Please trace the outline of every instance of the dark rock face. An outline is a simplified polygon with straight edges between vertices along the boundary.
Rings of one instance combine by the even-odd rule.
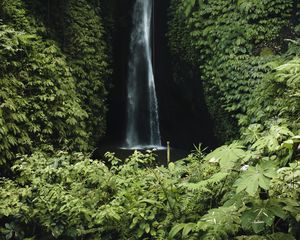
[[[155,33],[155,53],[154,64],[156,85],[158,89],[157,93],[160,111],[160,122],[162,138],[162,142],[170,141],[173,147],[188,149],[193,148],[193,144],[203,143],[204,146],[211,147],[216,145],[213,133],[213,129],[205,103],[203,95],[199,72],[197,68],[180,61],[180,58],[175,58],[171,56],[168,50],[168,44],[166,36],[168,29],[168,11],[170,0],[161,1],[155,0],[155,16],[156,20]],[[181,81],[175,81],[173,77],[175,70],[181,78]],[[171,64],[177,62],[176,66],[180,66],[180,70]]]
[[[108,129],[107,134],[107,138],[103,140],[105,144],[108,142],[116,145],[121,144],[125,137],[126,123],[126,101],[127,97],[126,92],[126,86],[128,74],[129,47],[130,41],[130,36],[132,25],[132,13],[134,0],[115,0],[113,1],[109,0],[113,10],[112,16],[114,21],[112,36],[113,47],[112,45],[113,59],[113,70],[114,72],[112,86],[109,93],[109,110],[107,118],[108,120],[107,124]]]
[[[160,127],[163,145],[169,140],[173,147],[185,149],[189,149],[193,148],[193,144],[203,143],[203,146],[214,147],[216,144],[213,134],[213,127],[205,103],[199,73],[197,69],[183,62],[178,58],[172,58],[169,53],[166,35],[168,28],[168,14],[169,0],[155,0],[154,5],[155,16],[154,39],[153,45],[154,49],[153,63],[155,80],[159,109]],[[116,144],[121,144],[124,138],[126,126],[126,85],[128,73],[129,44],[134,0],[116,0],[114,6],[115,26],[113,35],[114,77],[113,87],[110,92],[109,105],[108,128],[108,134],[109,138],[105,141],[110,141]],[[177,71],[182,80],[174,82],[172,71]],[[180,68],[175,70],[172,65],[175,61]]]

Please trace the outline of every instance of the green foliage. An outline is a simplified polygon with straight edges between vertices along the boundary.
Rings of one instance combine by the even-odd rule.
[[[241,236],[234,239],[238,240],[279,240],[283,239],[290,240],[295,240],[295,239],[292,235],[283,233],[273,233],[275,234],[271,234],[264,236],[253,235],[251,236]]]
[[[109,203],[116,186],[107,168],[103,163],[85,158],[83,155],[79,154],[72,156],[68,156],[64,153],[60,153],[52,158],[48,158],[45,154],[37,153],[29,158],[19,160],[14,167],[13,170],[20,173],[20,177],[18,178],[14,187],[8,184],[9,182],[5,181],[1,196],[1,201],[8,204],[2,210],[0,215],[8,217],[21,215],[24,219],[18,219],[18,222],[25,223],[38,229],[40,226],[56,238],[66,236],[72,237],[91,234],[96,232],[100,233],[105,230],[101,228],[101,224],[105,222],[105,225],[109,226],[119,219],[118,214],[119,208],[107,208],[107,204]],[[15,204],[3,195],[6,189],[11,194],[15,191],[16,198],[21,195],[23,198],[18,198],[20,205],[30,207],[25,214],[23,209],[14,208]],[[27,186],[25,193],[21,191],[22,186]],[[88,228],[92,221],[94,228]],[[15,209],[16,214],[9,209]]]
[[[86,112],[80,106],[78,97],[76,95],[75,84],[65,59],[56,45],[50,41],[45,41],[40,37],[35,34],[30,34],[15,30],[11,27],[7,25],[1,25],[0,30],[0,53],[1,59],[4,59],[0,67],[0,74],[1,88],[0,95],[1,99],[0,114],[0,146],[1,150],[0,159],[1,164],[5,163],[7,159],[12,159],[16,153],[24,153],[29,151],[36,146],[50,145],[57,147],[64,144],[70,148],[75,148],[84,150],[88,147],[85,142],[86,134],[83,129],[84,125],[84,120],[87,116]],[[72,138],[71,142],[63,142],[63,138],[67,140]]]
[[[246,157],[247,153],[242,149],[245,148],[237,143],[233,143],[230,145],[224,145],[216,149],[205,157],[205,159],[211,162],[215,162],[220,164],[220,168],[224,171],[232,169],[235,165],[236,162],[241,159]]]
[[[200,147],[182,160],[159,167],[155,165],[155,154],[149,150],[144,153],[136,151],[124,161],[107,152],[105,161],[93,160],[81,153],[51,152],[57,148],[87,150],[104,134],[106,83],[110,74],[108,52],[103,24],[101,2],[84,0],[61,2],[60,12],[56,15],[48,5],[38,1],[5,0],[1,2],[0,57],[2,61],[0,68],[0,165],[18,156],[18,160],[12,164],[13,179],[0,178],[0,239],[121,239],[206,239],[299,239],[300,203],[299,136],[292,133],[298,131],[299,101],[299,41],[296,28],[290,24],[292,13],[292,0],[213,1],[172,0],[170,9],[169,36],[171,53],[179,59],[173,59],[175,69],[182,63],[198,68],[201,73],[198,86],[203,83],[207,103],[216,124],[217,134],[225,141],[235,136],[237,125],[242,134],[240,140],[220,147],[205,156]],[[291,36],[289,50],[283,54],[285,44],[279,39],[286,24]],[[174,69],[174,82],[185,80],[180,71]],[[42,18],[44,11],[54,17],[55,24]],[[27,156],[17,154],[29,153],[38,147],[43,150]]]
[[[235,137],[238,130],[243,131],[245,127],[255,123],[264,124],[266,120],[278,116],[278,112],[266,113],[270,109],[282,111],[282,105],[284,101],[291,102],[284,117],[288,117],[297,116],[295,112],[289,111],[297,107],[295,96],[293,103],[289,94],[284,92],[284,86],[280,87],[282,94],[278,92],[273,83],[264,84],[266,76],[272,72],[273,67],[268,63],[278,59],[283,60],[276,55],[281,53],[285,47],[283,39],[289,37],[284,33],[293,32],[293,27],[290,23],[292,19],[292,1],[280,0],[273,1],[269,0],[265,1],[228,1],[224,0],[208,1],[198,7],[194,7],[195,1],[186,1],[172,0],[170,10],[169,31],[168,35],[170,48],[175,62],[186,61],[191,65],[198,67],[201,72],[201,80],[199,77],[199,87],[203,85],[207,105],[214,122],[217,138],[224,142]],[[189,15],[183,16],[184,9],[188,9]],[[277,98],[274,103],[273,98]],[[177,70],[174,68],[175,75]]]
[[[267,227],[271,227],[274,223],[275,217],[278,217],[284,220],[287,216],[285,212],[282,208],[282,204],[280,202],[273,199],[269,199],[271,200],[257,200],[253,201],[253,206],[244,212],[243,213],[241,217],[241,222],[243,229],[248,230],[250,227],[255,233],[259,233],[266,229]]]
[[[250,106],[249,114],[257,115],[264,121],[267,119],[274,118],[274,116],[279,116],[285,118],[289,120],[289,124],[294,130],[299,129],[298,117],[297,117],[300,111],[298,101],[299,103],[299,75],[300,63],[299,58],[292,55],[292,60],[289,56],[287,60],[281,61],[279,60],[275,62],[270,63],[273,67],[274,71],[263,78],[261,84],[254,92],[254,96],[257,100],[256,106]],[[299,46],[298,48],[298,54],[299,52]]]
[[[48,231],[53,237],[64,239],[68,237],[83,237],[87,239],[99,238],[104,239],[128,239],[134,235],[138,239],[166,239],[174,220],[193,219],[190,214],[198,212],[204,213],[205,203],[199,207],[199,201],[204,199],[202,194],[195,195],[194,191],[181,185],[185,181],[181,176],[195,168],[200,166],[196,159],[189,159],[191,166],[185,166],[182,162],[172,163],[167,167],[149,168],[155,159],[154,154],[150,152],[143,154],[137,151],[120,166],[120,161],[111,154],[106,155],[112,166],[109,170],[102,162],[89,159],[80,154],[68,155],[62,152],[50,158],[45,154],[37,153],[30,157],[23,157],[18,160],[12,169],[19,177],[13,182],[3,178],[0,199],[3,204],[0,209],[0,219],[7,223],[1,230],[3,234],[10,234],[5,226],[15,225],[15,229],[22,229],[22,236],[37,236],[41,230],[45,235]],[[215,184],[221,181],[213,176],[210,184]],[[220,191],[215,187],[210,196]],[[31,229],[36,229],[32,233]]]
[[[270,180],[274,177],[276,176],[275,165],[271,162],[263,162],[260,164],[258,164],[254,167],[250,166],[244,173],[242,173],[240,177],[235,184],[237,187],[237,193],[238,193],[244,190],[250,195],[253,196],[257,191],[259,187],[263,189],[268,190],[270,185]]]
[[[205,240],[214,239],[219,240],[223,239],[227,239],[231,236],[238,232],[240,222],[239,215],[234,206],[230,207],[222,207],[215,209],[209,210],[207,214],[200,218],[200,220],[196,223],[179,224],[174,226],[170,232],[169,237],[173,239],[178,232],[182,230],[182,239],[186,239],[187,235],[192,232],[198,237],[194,239],[201,239]]]
[[[0,98],[0,166],[10,160],[14,159],[17,153],[29,153],[37,147],[46,150],[61,149],[86,151],[92,149],[105,132],[106,100],[106,90],[105,85],[110,75],[107,48],[107,44],[104,40],[104,30],[102,20],[99,14],[99,3],[92,5],[85,1],[77,1],[71,2],[63,8],[64,14],[68,20],[63,33],[67,39],[63,44],[49,40],[52,36],[39,17],[37,12],[33,11],[35,5],[40,6],[40,11],[45,10],[49,5],[36,1],[6,0],[1,2],[0,15],[0,56],[2,63],[0,67],[0,81],[1,85]]]
[[[99,13],[102,7],[100,3],[92,5],[88,1],[85,0],[81,1],[68,1],[65,7],[64,19],[64,50],[67,56],[67,59],[72,70],[72,74],[76,81],[76,86],[78,94],[81,100],[83,109],[87,112],[88,116],[86,123],[88,132],[90,136],[90,145],[94,145],[98,142],[100,138],[104,136],[106,128],[106,114],[107,110],[106,105],[106,87],[109,83],[108,81],[111,75],[110,62],[108,58],[108,49],[104,34],[103,20]]]
[[[205,215],[197,220],[191,221],[181,222],[173,226],[170,232],[170,238],[178,237],[180,232],[182,239],[230,239],[239,232],[256,233],[263,234],[252,239],[276,239],[286,235],[280,233],[267,235],[271,229],[276,229],[282,224],[289,224],[291,230],[291,234],[286,236],[294,239],[292,236],[297,228],[299,205],[296,199],[299,198],[298,183],[298,163],[293,163],[288,167],[279,168],[279,166],[284,166],[289,161],[295,161],[296,156],[295,153],[295,146],[298,146],[298,137],[293,135],[289,129],[283,124],[279,125],[271,125],[268,130],[263,131],[259,125],[251,126],[247,137],[249,150],[245,151],[241,143],[234,143],[228,146],[226,145],[221,147],[204,157],[205,161],[201,165],[209,172],[208,163],[216,167],[210,175],[203,179],[199,179],[195,182],[187,182],[180,185],[196,194],[209,194],[213,191],[215,186],[220,190],[213,195],[214,201],[221,195],[222,200],[214,204],[210,205],[212,209]],[[269,141],[262,141],[261,138],[273,138],[277,140],[276,148],[269,148]],[[222,160],[231,164],[230,168],[223,168],[219,164]],[[225,212],[227,208],[231,209],[231,213]],[[254,133],[252,137],[249,133]],[[240,174],[235,174],[237,170]],[[215,209],[220,209],[220,213]],[[203,221],[207,217],[208,221]]]
[[[216,185],[220,190],[213,198],[208,215],[216,209],[236,208],[231,215],[217,214],[221,220],[226,219],[220,231],[216,231],[206,239],[240,239],[299,239],[297,231],[299,227],[299,186],[298,161],[299,137],[294,135],[290,129],[298,135],[299,127],[299,51],[299,28],[292,24],[296,23],[297,2],[281,0],[251,1],[208,1],[202,6],[194,1],[172,0],[170,10],[169,31],[168,35],[170,48],[176,67],[176,62],[186,62],[200,69],[199,86],[203,85],[207,105],[215,125],[217,137],[224,142],[234,138],[237,130],[241,133],[241,137],[238,142],[228,144],[216,149],[205,157],[201,169],[205,168],[209,174],[204,177],[197,168],[193,168],[200,177],[194,177],[189,181],[180,185],[195,193],[210,195]],[[211,234],[214,220],[218,223],[217,218],[210,218],[212,224],[203,223],[203,228],[197,228],[202,215],[197,219],[181,221],[172,228],[170,237],[186,239],[205,239],[206,234]],[[175,80],[180,79],[180,72],[174,68]],[[288,48],[282,38],[290,38]],[[286,226],[285,230],[279,226]]]
[[[198,148],[185,159],[159,167],[155,166],[156,155],[150,151],[143,153],[136,151],[129,157],[123,161],[117,158],[114,153],[108,153],[104,156],[110,167],[97,160],[92,160],[80,153],[72,154],[61,152],[51,156],[38,152],[30,156],[21,156],[12,168],[16,176],[15,180],[1,179],[0,198],[0,234],[7,239],[39,238],[41,236],[57,239],[203,239],[255,239],[277,239],[287,233],[287,237],[297,236],[297,225],[300,219],[299,191],[300,181],[300,173],[298,156],[295,147],[299,142],[299,136],[287,137],[287,134],[292,135],[287,128],[270,125],[269,134],[277,133],[276,137],[279,141],[280,148],[270,149],[265,146],[248,149],[239,142],[221,147],[206,155]],[[283,165],[287,156],[289,156],[289,165]],[[284,231],[282,226],[288,226],[289,231]],[[255,134],[260,140],[261,132]],[[250,145],[256,145],[256,141],[251,141]]]

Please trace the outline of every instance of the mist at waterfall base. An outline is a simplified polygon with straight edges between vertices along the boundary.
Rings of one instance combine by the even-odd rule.
[[[174,59],[169,52],[168,41],[166,35],[168,28],[168,14],[169,0],[154,0],[154,13],[155,23],[152,29],[154,33],[152,40],[153,52],[153,69],[158,106],[160,132],[162,145],[166,147],[166,142],[169,140],[172,148],[171,155],[171,159],[176,160],[187,155],[187,153],[201,142],[204,147],[213,148],[218,144],[214,138],[212,122],[206,107],[203,95],[201,82],[199,82],[200,76],[198,70],[181,60]],[[112,34],[113,46],[112,48],[114,57],[113,60],[113,87],[109,90],[107,128],[107,136],[99,144],[96,156],[101,156],[107,151],[119,152],[116,156],[125,157],[133,151],[119,149],[126,144],[126,140],[128,111],[127,101],[128,97],[127,92],[127,86],[129,74],[129,62],[131,57],[130,48],[132,38],[134,7],[137,0],[115,0],[111,3],[114,4],[114,31]],[[149,133],[142,124],[138,124],[138,130],[142,143],[147,141]],[[175,80],[174,75],[174,68],[179,65],[184,81]],[[146,68],[141,66],[139,69],[140,75],[145,74]],[[140,123],[147,117],[147,114],[140,114]],[[146,105],[144,97],[140,102]],[[163,150],[157,153],[165,156]],[[178,61],[178,65],[173,65],[174,61]],[[143,88],[140,83],[138,87]]]

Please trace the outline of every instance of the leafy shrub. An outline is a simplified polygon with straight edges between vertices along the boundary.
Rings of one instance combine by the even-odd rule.
[[[107,109],[106,104],[107,86],[109,86],[109,80],[111,76],[110,61],[108,55],[108,47],[105,38],[105,31],[101,12],[102,4],[98,2],[98,4],[90,4],[89,1],[68,1],[65,7],[66,10],[64,14],[65,21],[64,38],[64,51],[67,56],[68,63],[72,70],[72,74],[76,81],[76,86],[78,95],[81,100],[83,109],[88,113],[88,119],[86,120],[87,132],[89,133],[90,145],[94,146],[105,133],[106,129],[106,115]]]
[[[44,41],[37,35],[14,30],[13,28],[7,25],[0,25],[0,53],[1,59],[4,59],[0,67],[1,93],[0,91],[1,102],[0,113],[1,139],[0,148],[1,146],[0,163],[4,164],[7,159],[12,159],[16,153],[24,153],[37,146],[50,145],[57,147],[63,145],[67,145],[71,148],[75,148],[83,150],[87,148],[85,141],[87,136],[84,130],[84,120],[87,116],[86,112],[81,108],[79,100],[76,95],[75,84],[65,59],[55,44],[49,41]],[[62,139],[70,139],[73,138],[72,142],[66,144]]]
[[[87,112],[88,116],[85,120],[85,130],[89,136],[88,141],[91,148],[95,146],[99,139],[104,136],[106,129],[106,119],[107,105],[106,100],[107,92],[106,88],[110,85],[111,69],[111,61],[109,53],[110,42],[106,40],[107,36],[108,26],[104,25],[104,15],[110,13],[104,13],[103,8],[109,4],[102,1],[92,1],[88,0],[72,1],[61,1],[53,0],[47,4],[41,1],[33,0],[27,1],[27,9],[41,22],[43,22],[47,30],[47,37],[55,40],[66,57],[67,64],[75,81],[76,91],[81,107]]]
[[[36,147],[46,150],[51,150],[59,148],[84,151],[92,149],[105,132],[106,110],[106,89],[105,85],[110,75],[107,47],[104,37],[105,32],[100,14],[99,3],[93,3],[92,7],[88,1],[75,1],[62,8],[67,18],[65,32],[60,32],[67,39],[65,43],[51,41],[52,35],[49,26],[44,25],[39,16],[34,10],[34,5],[42,6],[40,12],[48,5],[38,1],[5,0],[1,2],[0,51],[0,56],[3,61],[0,67],[0,79],[1,85],[0,98],[1,102],[0,111],[0,165],[4,164],[9,160],[14,159],[17,153],[29,153]]]
[[[268,101],[263,102],[269,94],[279,94],[273,84],[269,85],[263,83],[266,75],[272,71],[272,65],[267,63],[280,59],[284,59],[284,56],[279,56],[286,48],[283,39],[291,36],[295,26],[291,24],[294,20],[293,9],[293,1],[278,0],[259,1],[255,0],[247,1],[228,1],[224,0],[212,1],[189,1],[173,0],[171,3],[168,39],[174,62],[184,61],[199,68],[201,75],[199,79],[199,88],[203,84],[207,106],[214,122],[216,135],[223,142],[235,138],[238,131],[243,131],[251,124],[258,123],[262,124],[265,120],[270,118],[270,114],[265,114],[265,108],[281,111],[282,105],[272,102],[271,96]],[[284,116],[293,119],[291,111]],[[291,98],[285,95],[283,99],[291,102]],[[174,68],[175,75],[179,72]],[[261,109],[258,104],[264,105]],[[294,101],[292,106],[296,107]],[[277,115],[271,115],[272,118]]]
[[[293,54],[285,60],[279,59],[268,64],[273,65],[273,71],[264,77],[260,85],[254,92],[254,96],[256,99],[256,106],[251,105],[248,109],[248,115],[256,115],[259,121],[263,122],[269,119],[275,119],[279,117],[288,119],[288,124],[295,131],[299,130],[298,116],[300,112],[298,101],[299,103],[299,86],[300,80],[299,75],[300,65],[300,61],[298,57]]]
[[[16,176],[16,180],[1,179],[0,198],[2,204],[0,208],[0,233],[7,239],[22,239],[26,237],[34,237],[47,236],[51,239],[202,239],[268,239],[277,239],[284,236],[294,239],[297,235],[297,229],[299,220],[299,161],[295,149],[299,142],[299,136],[287,136],[286,128],[282,126],[275,138],[279,141],[276,149],[270,149],[264,145],[253,143],[244,147],[241,142],[221,147],[206,155],[198,148],[185,159],[163,166],[155,166],[155,154],[150,151],[143,153],[137,151],[123,161],[119,159],[112,153],[107,153],[105,157],[110,167],[97,160],[92,160],[80,153],[72,154],[60,152],[52,156],[38,152],[30,156],[20,157],[12,168]],[[270,129],[280,128],[274,125]],[[250,145],[258,145],[254,149]]]
[[[300,179],[299,166],[299,136],[293,134],[289,127],[298,130],[297,117],[299,112],[298,99],[299,63],[297,41],[293,42],[284,57],[276,56],[284,45],[276,40],[283,26],[291,17],[291,1],[278,0],[274,1],[239,1],[235,4],[225,0],[213,1],[190,1],[172,0],[169,35],[171,50],[186,62],[199,64],[211,114],[224,120],[219,129],[227,128],[225,140],[232,136],[232,119],[236,120],[243,133],[240,140],[220,147],[206,155],[198,148],[183,160],[160,167],[155,165],[155,154],[150,151],[143,153],[135,152],[123,162],[112,153],[106,153],[107,166],[101,161],[93,160],[81,153],[58,152],[53,154],[38,151],[29,156],[19,156],[12,168],[14,179],[0,178],[0,239],[195,239],[298,239],[300,215],[299,192]],[[101,19],[98,15],[97,2],[69,1],[65,10],[70,21],[67,25],[66,58],[55,42],[50,41],[43,25],[35,22],[34,17],[29,15],[23,1],[4,0],[0,12],[4,22],[0,27],[0,57],[5,60],[0,67],[1,97],[0,114],[1,164],[15,157],[15,153],[26,153],[37,147],[47,150],[55,148],[88,149],[87,142],[94,143],[104,130],[104,118],[94,119],[89,117],[105,114],[105,88],[103,82],[109,73]],[[95,126],[100,126],[95,138],[91,138],[91,131]],[[76,31],[85,34],[78,39]],[[183,30],[184,36],[175,35]],[[83,49],[76,49],[77,42]],[[96,94],[100,94],[101,98],[96,100]],[[286,108],[281,107],[286,100]],[[99,73],[94,72],[100,67]]]

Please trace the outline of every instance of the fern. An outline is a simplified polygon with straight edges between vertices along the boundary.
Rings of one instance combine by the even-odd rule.
[[[209,210],[207,214],[201,217],[197,223],[184,223],[178,224],[173,227],[169,233],[169,237],[174,238],[182,230],[182,238],[186,237],[192,233],[198,235],[198,239],[208,240],[213,239],[219,240],[226,239],[230,239],[230,236],[234,236],[235,233],[239,230],[239,226],[240,222],[239,215],[236,208],[232,206],[233,207],[222,207],[215,209]]]
[[[196,183],[190,182],[185,182],[179,185],[186,189],[192,191],[203,192],[207,192],[211,193],[210,187],[221,182],[222,181],[230,174],[222,172],[219,172],[211,176],[207,179]]]

